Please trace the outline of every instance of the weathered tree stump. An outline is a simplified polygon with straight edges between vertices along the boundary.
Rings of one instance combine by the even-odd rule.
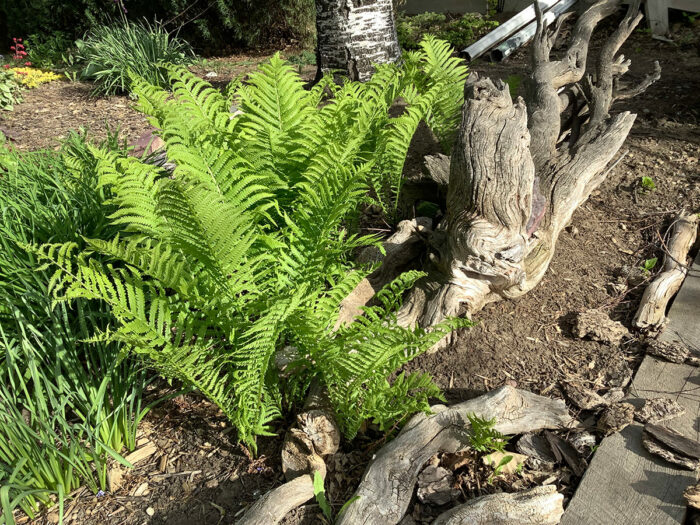
[[[570,46],[561,60],[550,60],[550,52],[557,36],[561,20],[551,33],[542,25],[542,14],[536,4],[538,27],[532,46],[532,72],[526,82],[526,96],[513,101],[505,83],[471,75],[467,82],[462,122],[451,157],[446,217],[436,228],[431,243],[429,275],[412,290],[399,316],[402,325],[430,327],[449,316],[469,315],[490,302],[504,298],[516,298],[526,293],[539,283],[551,262],[558,237],[576,210],[603,181],[607,174],[606,167],[618,151],[628,134],[636,115],[626,112],[610,116],[609,111],[614,100],[632,96],[646,89],[660,74],[659,67],[636,87],[622,90],[619,80],[631,64],[616,53],[640,21],[639,2],[633,2],[620,26],[606,41],[601,50],[593,73],[586,74],[588,47],[593,30],[602,19],[614,13],[620,5],[620,0],[600,0],[582,14],[574,27]]]

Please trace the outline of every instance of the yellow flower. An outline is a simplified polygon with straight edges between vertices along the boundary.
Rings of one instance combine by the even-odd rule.
[[[14,73],[17,80],[19,82],[25,87],[30,88],[34,88],[41,84],[53,81],[61,78],[61,76],[55,73],[48,71],[43,71],[37,68],[25,67],[23,68],[13,68],[9,69]]]

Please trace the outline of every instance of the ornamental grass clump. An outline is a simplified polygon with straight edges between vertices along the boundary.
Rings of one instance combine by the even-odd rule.
[[[151,24],[145,21],[135,22],[124,19],[112,25],[98,26],[90,30],[83,39],[76,42],[77,58],[83,62],[82,77],[95,82],[94,95],[110,95],[130,92],[130,73],[134,74],[154,85],[164,87],[168,86],[167,64],[182,65],[190,64],[195,59],[189,43],[167,32],[160,23]]]
[[[107,217],[114,209],[104,203],[110,195],[106,189],[97,187],[97,163],[83,137],[73,134],[60,150],[19,153],[0,148],[0,489],[0,523],[13,524],[13,510],[21,508],[31,519],[42,504],[51,506],[56,500],[62,512],[64,496],[83,484],[94,492],[106,489],[107,459],[112,458],[126,465],[119,452],[134,449],[137,426],[148,410],[142,401],[149,378],[143,366],[125,354],[122,346],[114,342],[90,340],[97,330],[106,330],[113,317],[105,304],[82,299],[71,304],[53,304],[49,293],[51,273],[41,266],[36,257],[22,248],[24,244],[54,242],[74,242],[84,246],[82,237],[109,238],[118,233]],[[103,147],[107,150],[120,150],[113,136]]]

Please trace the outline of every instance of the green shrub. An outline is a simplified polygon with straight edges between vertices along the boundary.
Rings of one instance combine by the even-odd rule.
[[[479,38],[498,26],[498,22],[476,13],[468,13],[458,17],[438,13],[428,12],[415,15],[407,15],[400,12],[397,18],[397,33],[400,46],[406,50],[415,50],[419,48],[422,39],[427,33],[447,42],[457,50],[461,50],[469,45]]]
[[[272,433],[271,423],[282,413],[283,403],[301,399],[313,381],[326,387],[346,437],[353,438],[364,419],[372,419],[385,429],[416,410],[428,410],[428,398],[440,393],[427,374],[390,375],[453,329],[470,324],[464,320],[448,320],[429,332],[397,327],[395,315],[403,294],[422,274],[406,273],[377,295],[377,304],[349,326],[336,327],[340,303],[371,269],[357,267],[350,262],[351,252],[377,239],[348,232],[347,220],[367,198],[367,190],[400,174],[415,127],[441,95],[454,89],[453,62],[443,65],[453,73],[440,70],[431,57],[415,55],[406,71],[395,65],[381,66],[370,82],[335,84],[330,76],[308,92],[291,66],[275,56],[250,77],[249,83],[229,89],[230,99],[182,68],[171,68],[172,93],[135,78],[133,86],[141,107],[164,140],[168,160],[176,166],[173,174],[134,158],[98,150],[100,186],[113,192],[111,221],[123,232],[107,241],[88,238],[88,251],[73,243],[50,244],[32,251],[57,268],[53,291],[57,301],[102,299],[119,322],[99,337],[123,343],[166,375],[197,389],[218,405],[238,430],[239,439],[255,448],[255,436]],[[272,363],[277,351],[287,344],[296,350],[296,358],[283,378]],[[399,117],[388,118],[389,109],[400,96],[410,103]],[[439,55],[430,41],[425,47],[434,55]],[[232,100],[241,112],[229,112]]]
[[[106,330],[111,318],[104,304],[82,300],[75,303],[53,305],[49,291],[51,273],[41,268],[36,258],[21,247],[26,244],[52,242],[75,242],[83,245],[82,236],[111,238],[117,231],[106,218],[113,211],[104,201],[110,194],[104,189],[97,189],[96,159],[89,151],[83,137],[72,135],[59,152],[42,151],[23,154],[0,149],[0,348],[0,504],[5,524],[12,523],[12,511],[20,506],[31,518],[39,503],[50,504],[49,495],[57,495],[62,506],[64,496],[85,482],[94,491],[105,488],[108,456],[124,462],[118,454],[123,448],[134,450],[136,427],[148,409],[142,405],[142,396],[147,383],[146,372],[115,343],[103,341],[85,343],[98,330]],[[105,148],[116,149],[113,137]]]
[[[53,69],[64,65],[64,56],[73,45],[73,41],[64,32],[55,32],[49,34],[45,33],[35,34],[31,35],[25,39],[25,43],[28,54],[28,59],[32,64],[33,67],[44,69]]]
[[[122,22],[107,26],[99,26],[91,30],[84,39],[76,42],[78,59],[84,62],[83,77],[95,81],[94,94],[110,95],[129,91],[129,75],[133,73],[158,86],[166,86],[168,82],[165,66],[169,64],[189,64],[195,59],[189,45],[184,40],[172,36],[159,24],[150,25],[146,22],[134,22],[123,20]]]
[[[17,81],[13,72],[2,69],[0,69],[0,109],[9,111],[13,111],[14,104],[21,102],[22,100],[21,86]]]

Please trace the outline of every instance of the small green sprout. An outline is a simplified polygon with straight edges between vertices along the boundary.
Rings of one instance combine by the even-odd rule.
[[[329,503],[326,497],[323,478],[318,471],[314,471],[313,483],[314,495],[324,515],[330,523],[333,523],[332,516],[332,511]]]
[[[470,443],[473,449],[479,452],[505,452],[505,447],[508,442],[509,438],[494,429],[496,422],[495,418],[490,419],[481,418],[472,413],[467,415],[471,428],[469,437]]]
[[[513,459],[513,455],[505,455],[495,467],[493,472],[487,480],[487,484],[492,484],[495,477],[499,476],[505,466]]]
[[[658,261],[658,258],[654,257],[654,258],[647,259],[643,261],[642,266],[640,266],[640,268],[645,274],[649,274],[655,267]]]
[[[325,518],[331,525],[335,522],[331,506],[326,496],[324,485],[324,480],[318,471],[314,471],[313,482],[314,495]],[[336,517],[340,515],[348,506],[359,498],[359,496],[354,496],[342,506]]]
[[[641,186],[644,191],[648,192],[652,191],[656,189],[656,186],[652,178],[648,176],[642,176],[641,179]]]

